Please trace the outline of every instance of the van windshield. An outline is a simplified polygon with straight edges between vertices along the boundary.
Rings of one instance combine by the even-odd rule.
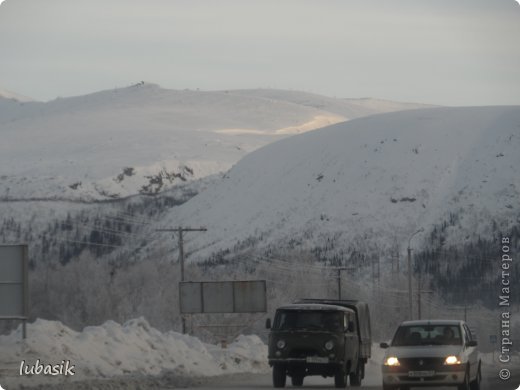
[[[397,331],[392,342],[392,346],[409,346],[432,345],[461,345],[462,341],[460,329],[458,325],[414,325],[412,326],[400,326]]]
[[[312,310],[278,310],[276,314],[273,328],[279,330],[315,330],[338,331],[343,331],[344,327],[344,313],[336,311]]]

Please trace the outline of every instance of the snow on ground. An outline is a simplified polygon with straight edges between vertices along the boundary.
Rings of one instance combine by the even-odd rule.
[[[363,381],[363,385],[368,386],[379,386],[382,382],[382,377],[381,366],[384,357],[385,351],[379,347],[379,344],[373,343],[371,353],[371,357],[368,361],[365,367],[365,377]]]
[[[240,335],[226,348],[201,342],[198,338],[173,332],[161,332],[151,326],[143,317],[128,321],[122,325],[110,320],[101,325],[87,327],[78,333],[58,322],[39,319],[28,325],[28,339],[23,343],[21,339],[21,327],[7,336],[0,336],[0,375],[3,385],[10,389],[20,386],[53,385],[63,382],[80,381],[84,384],[97,379],[114,379],[134,381],[141,381],[147,378],[162,378],[166,375],[175,378],[198,378],[243,373],[269,373],[270,369],[267,363],[267,347],[257,335]],[[67,359],[76,367],[74,377],[53,376],[20,377],[18,373],[22,359],[28,364],[34,364],[38,358],[42,364],[58,364]],[[382,380],[381,367],[385,352],[377,343],[372,344],[372,355],[365,367],[365,377],[363,384],[367,386],[379,386]],[[488,367],[498,367],[497,354],[481,353],[482,363]],[[514,364],[520,360],[518,355],[514,355]]]
[[[96,378],[111,378],[125,376],[157,376],[167,372],[174,372],[179,376],[199,377],[238,373],[258,373],[267,372],[267,348],[258,336],[252,335],[247,336],[241,335],[225,349],[214,345],[206,344],[194,337],[170,331],[163,333],[152,327],[143,317],[126,322],[122,325],[110,320],[101,325],[86,327],[80,332],[76,332],[59,322],[39,319],[28,325],[28,336],[25,342],[21,342],[21,327],[7,336],[0,336],[0,373],[4,384],[20,384],[21,379],[25,385],[36,384],[34,379],[26,377],[20,379],[18,373],[21,361],[25,360],[27,364],[35,364],[37,359],[46,364],[59,364],[63,360],[69,360],[76,366],[74,378],[48,377],[44,379],[53,383],[62,380],[82,380]]]

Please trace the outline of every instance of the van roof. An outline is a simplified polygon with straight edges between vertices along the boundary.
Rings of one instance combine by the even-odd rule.
[[[327,311],[325,310],[332,311],[330,310],[337,311],[350,312],[354,312],[353,310],[345,307],[333,305],[326,304],[310,303],[306,303],[304,304],[292,304],[279,307],[277,310],[320,310]]]

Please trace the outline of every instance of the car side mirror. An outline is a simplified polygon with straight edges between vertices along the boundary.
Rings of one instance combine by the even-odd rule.
[[[385,349],[389,348],[389,347],[388,343],[384,342],[381,342],[380,344],[380,348]]]
[[[467,345],[469,347],[475,347],[477,346],[477,342],[476,340],[472,340],[468,342]]]
[[[353,321],[349,321],[348,323],[347,330],[349,332],[353,332],[354,330],[354,323]]]
[[[271,320],[272,319],[268,318],[267,317],[265,325],[266,329],[271,329]]]

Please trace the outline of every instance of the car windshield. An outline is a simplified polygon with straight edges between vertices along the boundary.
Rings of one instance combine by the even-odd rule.
[[[460,329],[458,325],[414,325],[412,326],[400,326],[397,331],[392,342],[392,346],[409,346],[432,345],[461,345],[462,341]]]
[[[343,330],[343,319],[344,317],[342,312],[334,311],[312,310],[279,310],[276,315],[273,328],[279,330],[316,330],[339,331]]]

